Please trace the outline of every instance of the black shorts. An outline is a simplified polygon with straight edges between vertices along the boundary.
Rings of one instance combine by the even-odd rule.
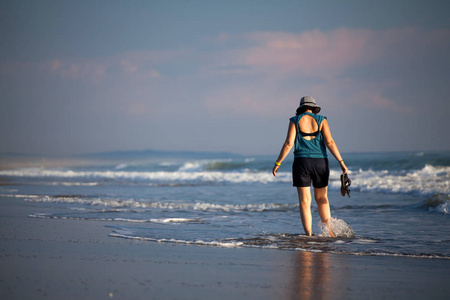
[[[329,176],[329,163],[327,158],[315,158],[302,157],[298,158],[295,158],[292,168],[293,186],[300,187],[310,187],[312,182],[314,188],[322,188],[328,186]]]

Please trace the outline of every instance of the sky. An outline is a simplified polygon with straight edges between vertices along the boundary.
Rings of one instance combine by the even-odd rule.
[[[248,155],[277,155],[285,139],[290,117],[294,115],[302,96],[313,96],[327,118],[334,139],[342,152],[415,151],[450,151],[449,117],[450,71],[450,1],[331,1],[311,0],[241,1],[114,1],[3,1],[0,5],[0,152],[33,153],[45,155],[72,155],[112,151],[146,150],[233,152]]]

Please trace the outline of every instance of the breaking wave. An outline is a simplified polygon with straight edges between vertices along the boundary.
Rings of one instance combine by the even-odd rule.
[[[450,195],[448,194],[435,194],[423,202],[419,207],[427,209],[430,211],[434,211],[439,212],[446,214],[450,214]]]
[[[291,172],[279,172],[277,178],[273,177],[269,170],[264,171],[253,169],[238,169],[243,166],[249,166],[242,162],[225,161],[194,161],[185,163],[173,171],[131,171],[121,170],[85,171],[54,169],[41,169],[37,168],[31,169],[5,170],[0,171],[0,176],[17,177],[25,177],[46,179],[52,179],[54,185],[94,186],[102,183],[131,184],[168,185],[175,186],[179,185],[230,184],[248,184],[291,183]],[[450,167],[425,165],[422,169],[405,171],[381,170],[375,171],[370,169],[366,170],[350,171],[349,175],[352,180],[351,188],[362,192],[413,193],[425,195],[444,194],[450,194]],[[330,189],[339,189],[340,185],[339,177],[341,172],[331,169],[330,179]],[[77,180],[71,183],[70,180]]]
[[[145,181],[150,182],[214,182],[221,183],[225,182],[234,183],[267,183],[275,181],[270,172],[230,172],[208,171],[177,171],[173,172],[165,171],[146,172],[118,171],[84,171],[62,170],[40,169],[23,169],[19,170],[8,170],[0,171],[0,175],[15,177],[24,177],[59,178],[63,179],[70,178],[75,178],[109,180]],[[277,180],[284,182],[290,182],[291,178],[289,173],[280,173]]]
[[[378,171],[368,170],[364,171],[362,170],[350,172],[349,175],[352,180],[351,188],[357,189],[363,192],[368,191],[392,193],[413,193],[425,195],[431,195],[439,193],[450,194],[450,167],[434,167],[430,165],[426,165],[423,169],[406,172],[404,171],[390,171],[386,170]],[[340,187],[340,181],[332,181],[331,186],[336,189]]]

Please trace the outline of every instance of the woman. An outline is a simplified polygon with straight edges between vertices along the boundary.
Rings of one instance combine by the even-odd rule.
[[[331,218],[330,209],[327,193],[327,189],[329,177],[329,167],[326,148],[328,148],[332,155],[337,159],[344,174],[347,174],[348,170],[332,137],[326,117],[317,114],[321,109],[316,103],[314,97],[306,96],[301,99],[296,116],[291,117],[287,137],[273,168],[273,175],[275,176],[282,162],[294,145],[294,162],[292,167],[293,185],[297,187],[300,209],[300,213],[303,227],[307,236],[312,236],[311,196],[310,187],[312,182],[314,189],[314,197],[317,203],[319,214],[322,221],[327,225]],[[335,236],[332,232],[330,227],[330,235]]]

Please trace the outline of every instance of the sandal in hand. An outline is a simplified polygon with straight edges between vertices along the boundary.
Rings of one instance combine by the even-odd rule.
[[[343,197],[347,193],[350,198],[350,188],[349,188],[351,184],[351,180],[349,179],[347,174],[342,174],[340,178],[341,178],[341,194]]]

